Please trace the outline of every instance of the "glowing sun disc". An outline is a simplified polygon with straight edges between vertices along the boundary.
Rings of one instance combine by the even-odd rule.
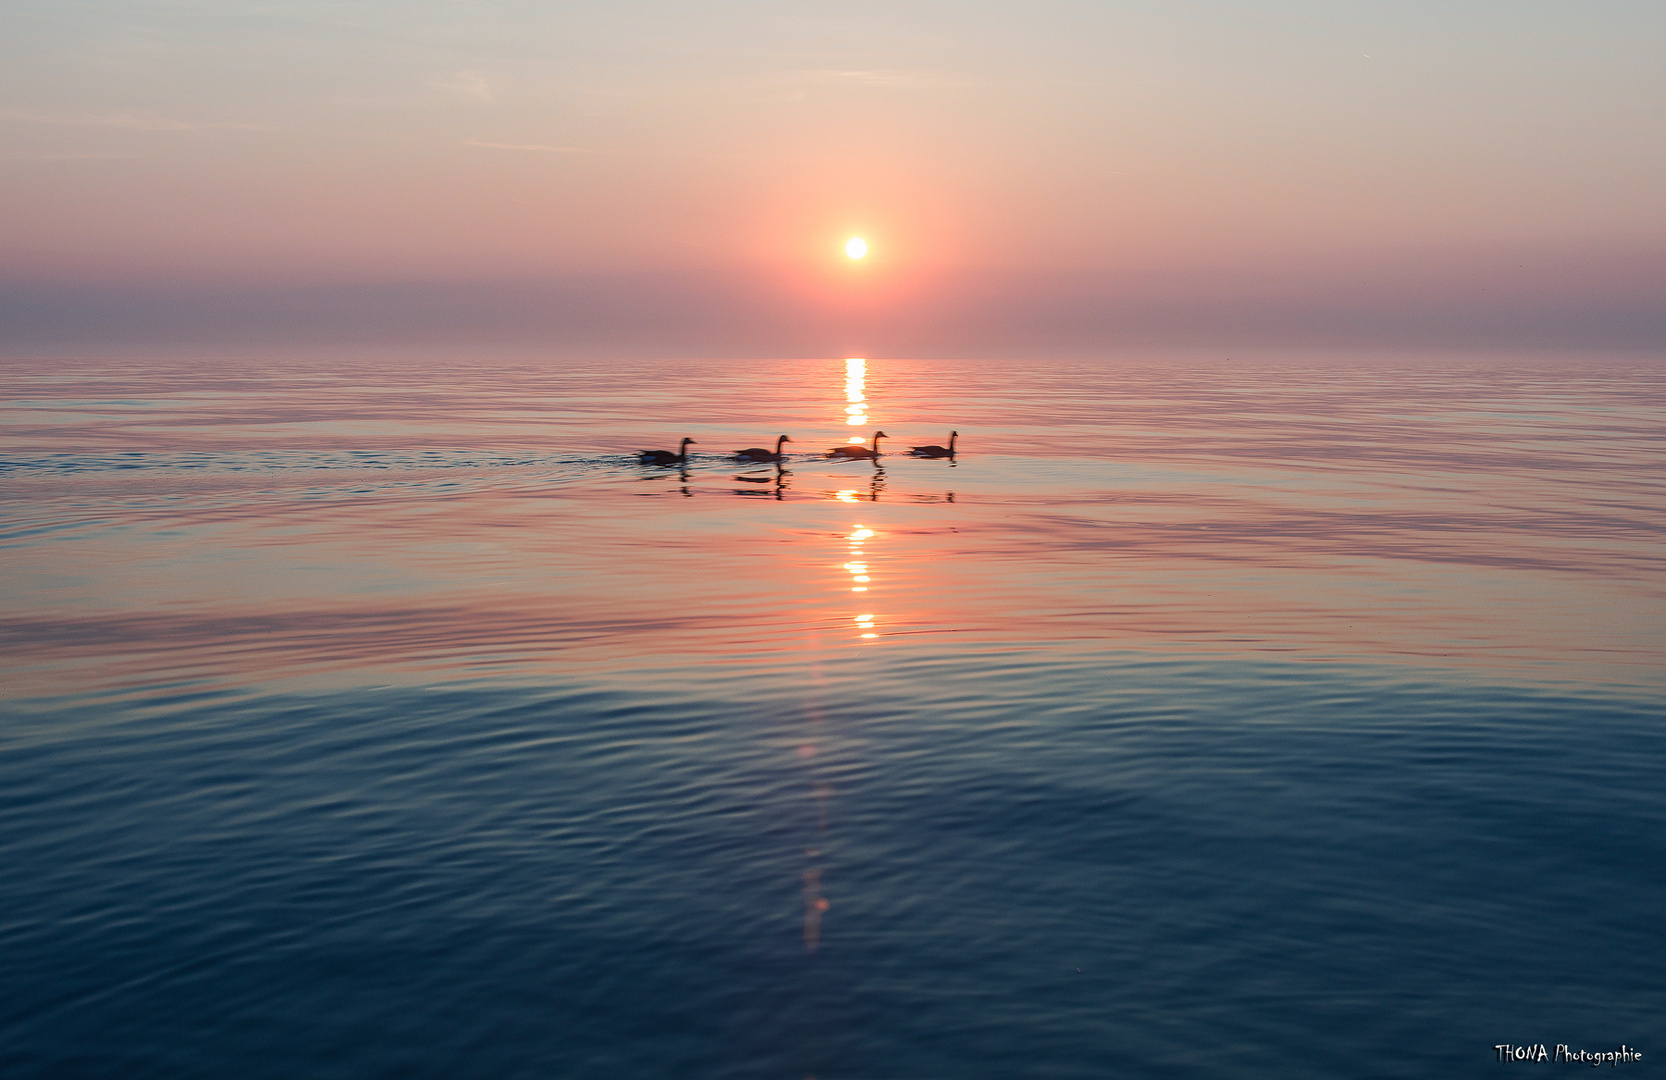
[[[845,249],[846,255],[852,259],[861,259],[867,254],[868,246],[865,240],[860,237],[853,237],[846,242]]]

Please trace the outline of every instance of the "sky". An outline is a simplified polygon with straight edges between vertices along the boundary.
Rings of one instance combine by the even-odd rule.
[[[1128,2],[553,2],[549,0],[213,0],[11,0],[0,12],[0,352],[518,347],[559,352],[735,356],[1083,353],[1141,345],[1383,345],[1656,350],[1666,348],[1666,8],[1643,0]],[[871,245],[859,264],[842,253],[855,234]]]

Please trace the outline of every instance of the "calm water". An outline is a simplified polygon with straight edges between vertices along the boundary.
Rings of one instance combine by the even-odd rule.
[[[0,1068],[7,1077],[551,1077],[612,1078],[1408,1077],[1492,1075],[1498,1042],[1642,1049],[1648,1076],[1666,1059],[1666,725],[1666,364],[1622,361],[1344,361],[1299,362],[564,364],[488,365],[6,362],[0,458],[0,666]],[[892,451],[961,434],[957,459],[828,463],[817,452],[879,427]],[[784,432],[796,454],[783,470],[725,459]],[[698,439],[686,469],[643,468],[634,452]]]

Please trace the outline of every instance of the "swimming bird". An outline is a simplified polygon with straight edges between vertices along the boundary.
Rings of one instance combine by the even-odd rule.
[[[640,459],[643,464],[658,465],[668,465],[685,463],[687,459],[687,446],[697,441],[690,438],[683,438],[680,443],[678,452],[674,453],[666,450],[649,450],[640,452]]]
[[[756,462],[780,462],[786,460],[782,448],[784,442],[792,441],[789,436],[782,435],[778,437],[776,448],[773,452],[763,448],[756,447],[740,450],[733,456],[738,460]]]
[[[912,456],[933,458],[955,457],[955,442],[958,432],[952,431],[948,446],[934,445],[919,446],[911,447],[909,452]]]
[[[849,445],[833,448],[828,452],[827,457],[831,458],[848,460],[857,459],[876,459],[880,456],[878,448],[880,439],[888,436],[882,431],[876,431],[872,439],[872,448],[855,445]]]

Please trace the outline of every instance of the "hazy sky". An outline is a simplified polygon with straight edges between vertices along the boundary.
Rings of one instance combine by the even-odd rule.
[[[1149,340],[1379,340],[1666,346],[1666,5],[1652,0],[1309,2],[592,2],[433,0],[240,3],[229,0],[9,0],[0,14],[0,305],[7,349],[133,340],[392,340],[407,332],[679,352],[952,351],[982,341],[1006,351]],[[866,236],[873,254],[854,266],[840,252],[849,235]]]

